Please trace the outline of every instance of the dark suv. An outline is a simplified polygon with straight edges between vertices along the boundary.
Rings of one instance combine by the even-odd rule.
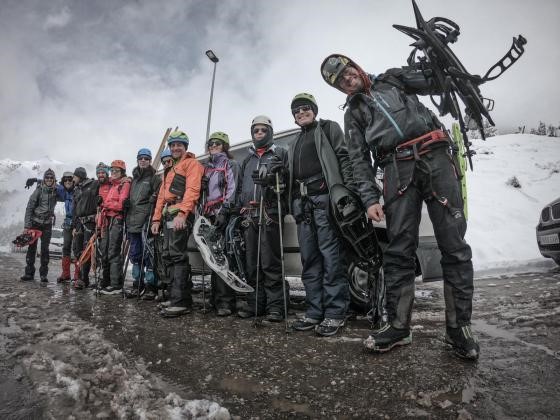
[[[541,253],[544,257],[551,258],[560,266],[560,197],[544,207],[541,212],[540,219],[536,229],[536,234],[538,246]]]

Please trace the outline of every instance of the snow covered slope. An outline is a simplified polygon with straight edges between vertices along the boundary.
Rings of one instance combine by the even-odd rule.
[[[525,134],[514,134],[492,137],[485,141],[475,139],[473,149],[478,151],[473,160],[474,172],[468,172],[469,225],[466,237],[473,249],[473,261],[477,270],[505,267],[513,265],[518,266],[528,261],[542,258],[538,250],[535,237],[535,229],[542,207],[560,195],[560,138],[555,138]],[[64,170],[73,171],[76,165],[66,165],[60,162],[46,158],[36,161],[16,162],[9,159],[0,160],[0,228],[21,223],[30,191],[23,188],[28,177],[40,177],[47,168],[52,167],[59,178]],[[57,210],[60,215],[56,218],[62,223],[62,207],[59,203]],[[93,165],[86,166],[89,176],[93,175]],[[514,176],[520,188],[512,186]],[[8,238],[0,238],[0,242],[7,242]]]

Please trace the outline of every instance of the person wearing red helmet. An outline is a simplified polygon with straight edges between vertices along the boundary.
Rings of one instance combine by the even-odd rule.
[[[101,239],[102,265],[105,271],[108,266],[110,284],[102,288],[101,293],[107,295],[117,295],[122,293],[123,281],[123,260],[121,252],[124,231],[125,203],[129,196],[130,188],[130,179],[126,175],[126,165],[124,161],[120,160],[115,160],[111,163],[110,170],[111,174],[110,181],[111,186],[106,197],[101,204],[101,213],[98,222],[98,228],[101,233]]]

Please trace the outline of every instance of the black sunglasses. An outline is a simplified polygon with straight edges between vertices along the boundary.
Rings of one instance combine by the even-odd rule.
[[[44,180],[54,180],[55,178],[51,176],[48,176],[44,177]]]
[[[210,140],[207,142],[207,146],[210,148],[211,147],[215,147],[219,146],[223,144],[223,142],[219,140]]]
[[[151,159],[150,157],[146,156],[140,156],[136,159],[139,160],[150,161]]]
[[[261,132],[266,134],[268,132],[268,128],[264,127],[266,128],[254,128],[253,130],[253,134],[257,134],[257,133]]]
[[[71,177],[65,177],[61,180],[64,182],[72,182],[73,180],[73,178]]]
[[[173,161],[172,160],[171,158],[165,158],[167,159],[162,159],[161,161],[163,165],[164,163],[164,165],[169,163]]]
[[[292,114],[295,115],[300,112],[307,112],[313,109],[312,108],[310,105],[303,105],[293,108],[292,109]]]

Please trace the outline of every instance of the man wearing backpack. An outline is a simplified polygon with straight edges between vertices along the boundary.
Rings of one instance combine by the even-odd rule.
[[[348,138],[348,150],[352,162],[354,178],[369,218],[379,222],[386,215],[389,244],[384,252],[383,265],[386,283],[386,307],[390,323],[371,334],[364,342],[365,348],[375,352],[385,352],[398,345],[410,344],[412,340],[410,325],[414,299],[415,259],[422,205],[425,200],[442,257],[441,261],[444,283],[444,295],[446,307],[446,340],[458,356],[475,361],[479,355],[479,346],[470,328],[472,311],[473,279],[472,252],[464,237],[467,227],[456,169],[450,152],[451,142],[445,129],[432,112],[419,101],[417,94],[437,94],[436,84],[422,69],[408,68],[391,69],[375,77],[368,74],[349,58],[339,54],[327,56],[321,66],[321,74],[326,82],[347,95],[345,118],[345,128]],[[376,165],[384,169],[383,189],[384,207],[379,202],[381,194],[375,183],[375,171],[372,166],[372,153]]]
[[[174,163],[172,168],[168,171],[162,184],[158,195],[151,228],[154,235],[158,234],[161,228],[164,233],[163,258],[170,274],[171,280],[170,302],[161,311],[162,317],[177,317],[190,313],[192,309],[192,288],[191,269],[188,256],[188,239],[192,231],[195,208],[199,199],[201,184],[204,168],[195,158],[194,154],[187,151],[189,143],[189,137],[182,131],[173,131],[168,138],[168,143]]]
[[[352,185],[352,169],[342,130],[336,122],[328,120],[317,120],[318,107],[314,96],[308,93],[300,93],[294,97],[291,103],[291,111],[297,125],[301,126],[301,131],[295,141],[290,145],[288,157],[290,178],[288,184],[292,215],[296,220],[302,267],[302,279],[306,292],[306,313],[304,318],[293,323],[293,328],[298,331],[315,330],[316,334],[323,336],[334,335],[344,323],[349,301],[349,290],[342,243],[338,237],[330,212],[329,188],[336,184]]]
[[[129,256],[132,267],[133,287],[127,294],[127,297],[136,297],[139,289],[143,290],[145,281],[147,290],[144,297],[151,300],[157,295],[157,286],[152,263],[145,249],[145,240],[147,236],[148,223],[151,216],[161,181],[161,177],[156,175],[155,169],[151,165],[152,159],[151,150],[142,147],[137,154],[137,164],[132,173],[133,177],[130,190],[130,195],[126,203],[126,222],[128,237],[130,245]]]

